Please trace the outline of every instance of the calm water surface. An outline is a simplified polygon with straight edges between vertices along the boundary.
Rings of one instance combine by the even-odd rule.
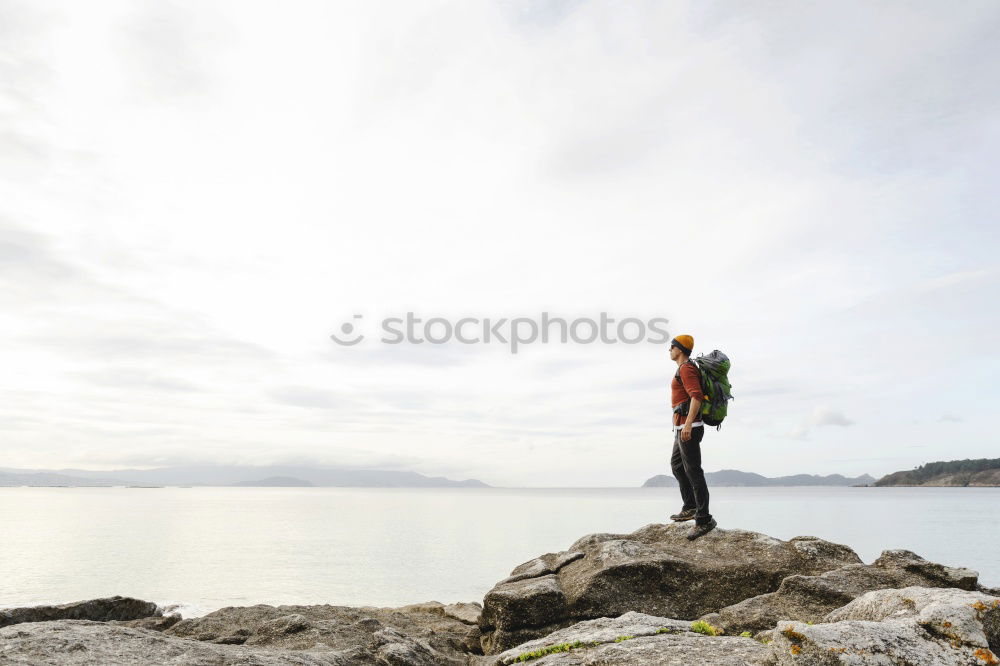
[[[228,605],[273,604],[317,604],[393,606],[426,601],[481,601],[486,592],[517,565],[543,553],[564,550],[581,535],[597,532],[628,533],[651,522],[664,522],[679,506],[676,488],[524,489],[154,488],[0,488],[0,607],[64,602],[120,594],[179,606],[186,618]],[[712,488],[712,510],[722,527],[750,529],[784,539],[799,535],[813,535],[852,546],[867,563],[887,548],[907,548],[932,561],[979,570],[983,584],[1000,587],[1000,488]]]

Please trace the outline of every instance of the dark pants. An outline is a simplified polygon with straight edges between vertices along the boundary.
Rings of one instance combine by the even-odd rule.
[[[700,443],[704,435],[704,426],[691,428],[691,437],[685,442],[680,441],[681,430],[676,431],[671,459],[672,472],[678,483],[683,502],[683,510],[696,509],[695,524],[707,524],[713,519],[709,511],[709,493],[701,463]]]

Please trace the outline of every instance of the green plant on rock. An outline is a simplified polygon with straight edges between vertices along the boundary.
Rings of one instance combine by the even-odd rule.
[[[654,633],[656,634],[669,633],[674,633],[678,632],[674,629],[670,627],[662,627],[657,629]]]
[[[591,647],[601,645],[599,641],[587,642],[583,642],[578,640],[571,643],[562,643],[541,648],[522,654],[517,657],[516,661],[521,662],[529,661],[549,654],[561,652],[567,652],[573,649],[583,647]]]
[[[752,633],[749,631],[745,631],[740,634],[740,638],[741,637],[749,638],[752,637]]]
[[[622,635],[624,636],[620,636],[616,637],[615,641],[616,643],[620,642],[634,638],[634,636],[632,635]]]
[[[710,636],[718,636],[723,634],[725,632],[720,628],[714,626],[707,622],[700,620],[692,622],[691,627],[691,631]]]

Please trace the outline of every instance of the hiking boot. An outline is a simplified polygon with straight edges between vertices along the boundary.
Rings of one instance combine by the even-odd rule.
[[[717,521],[713,518],[710,522],[702,525],[697,524],[688,531],[687,538],[689,540],[693,540],[713,530],[717,525]]]
[[[676,514],[671,515],[670,519],[674,521],[680,522],[694,519],[696,514],[696,509],[682,509],[682,511]]]

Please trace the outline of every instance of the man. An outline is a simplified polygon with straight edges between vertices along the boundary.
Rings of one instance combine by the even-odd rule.
[[[690,358],[694,345],[694,338],[689,335],[679,335],[672,340],[669,351],[671,360],[678,364],[678,372],[671,384],[671,402],[674,410],[673,415],[674,442],[671,460],[672,472],[678,482],[683,502],[682,511],[669,517],[675,521],[695,520],[695,524],[687,534],[688,540],[693,540],[709,532],[718,525],[709,512],[709,494],[702,466],[700,445],[705,429],[699,417],[701,406],[705,396],[702,391],[699,371],[696,365]]]

